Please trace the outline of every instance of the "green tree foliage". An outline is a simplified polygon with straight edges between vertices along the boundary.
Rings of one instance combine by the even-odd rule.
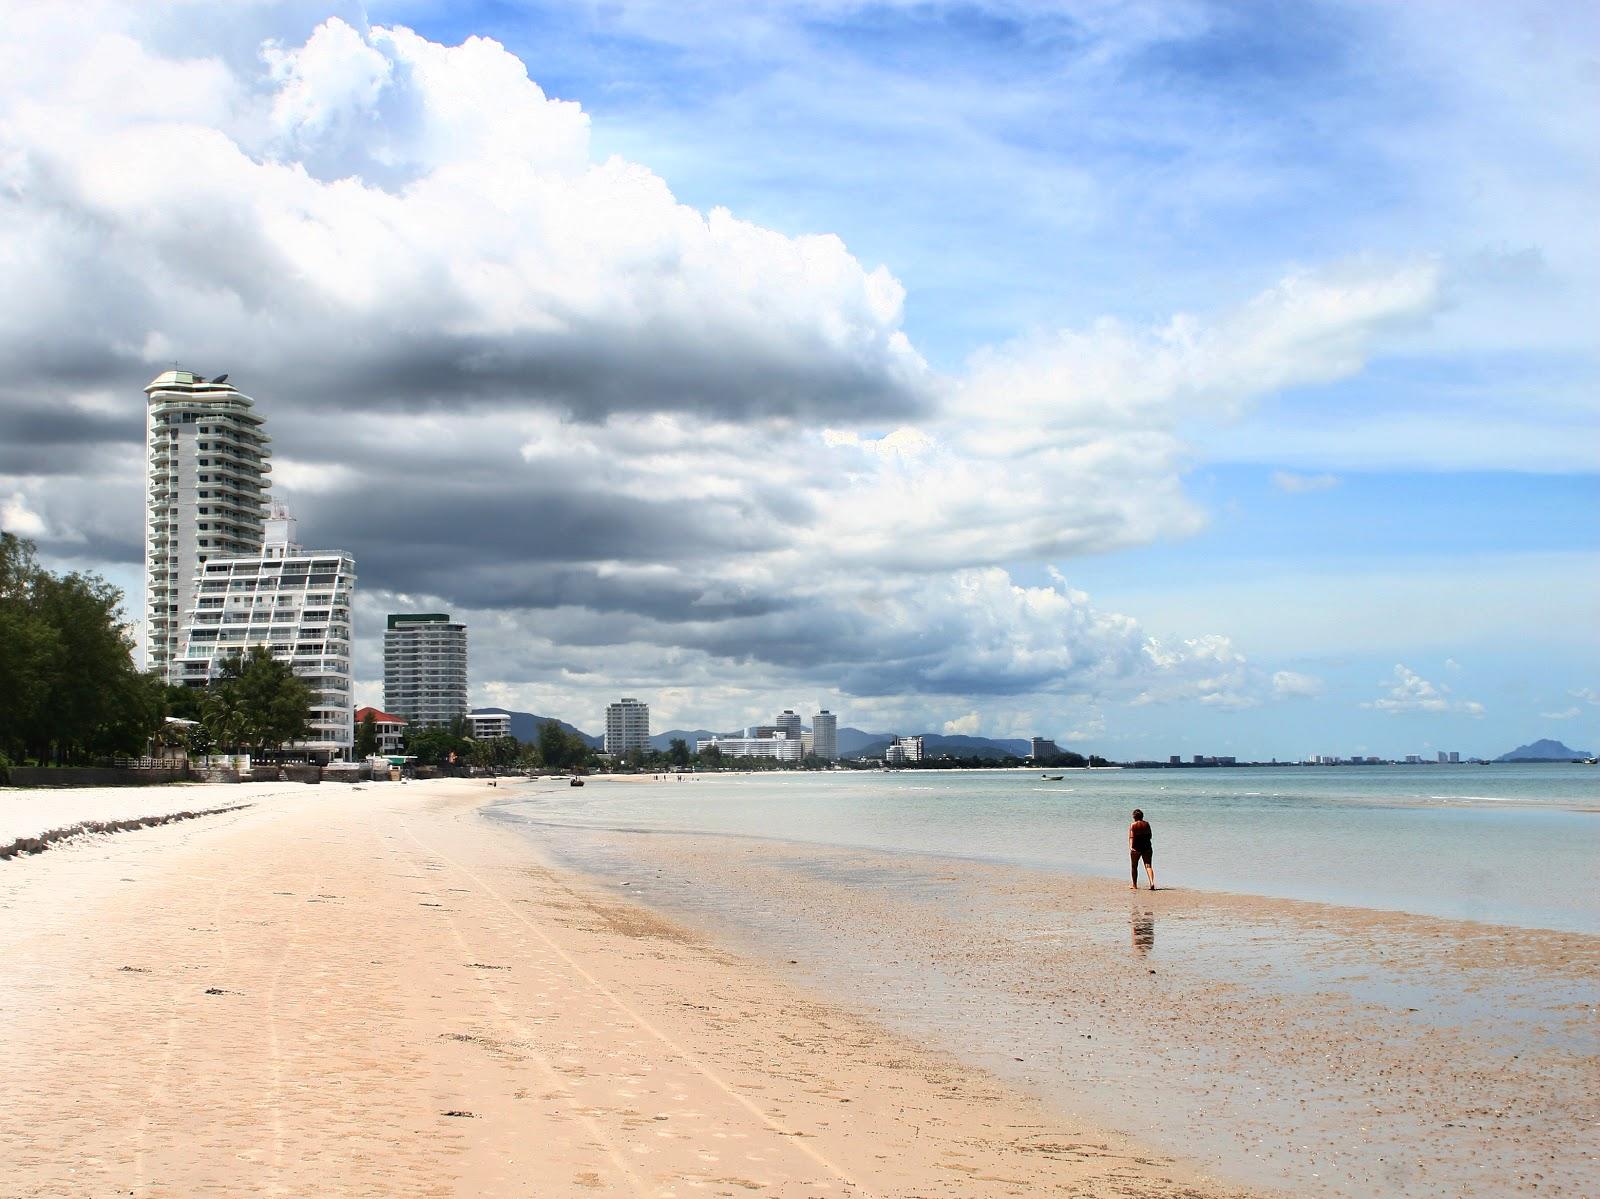
[[[59,764],[78,762],[109,754],[139,754],[160,725],[165,712],[165,687],[156,680],[139,673],[132,664],[131,641],[121,625],[121,592],[96,575],[75,573],[57,576],[38,566],[32,544],[9,533],[0,533],[0,694],[0,750],[17,759]]]
[[[166,715],[178,718],[199,721],[203,719],[203,712],[205,693],[204,689],[176,684],[168,684],[165,689]]]
[[[405,741],[406,752],[414,756],[420,765],[432,766],[465,765],[470,742],[446,728],[420,728],[407,730]]]
[[[205,727],[219,745],[232,748],[277,749],[289,742],[306,738],[310,730],[311,706],[315,696],[308,684],[294,674],[288,664],[278,661],[266,647],[256,646],[241,654],[232,655],[221,662],[217,678],[209,685],[203,704]]]
[[[680,767],[686,767],[690,764],[691,756],[687,741],[682,738],[672,738],[669,743],[669,758],[673,765]]]
[[[592,752],[582,738],[561,728],[554,720],[541,724],[538,735],[538,748],[540,757],[547,768],[554,770],[562,770],[584,765],[590,760]]]
[[[358,759],[364,759],[377,753],[379,744],[374,713],[369,709],[356,729],[354,744],[354,756]]]

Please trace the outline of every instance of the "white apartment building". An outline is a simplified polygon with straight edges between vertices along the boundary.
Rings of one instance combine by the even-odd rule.
[[[452,622],[447,613],[389,614],[384,635],[384,707],[419,727],[445,728],[468,713],[468,642],[466,625]]]
[[[923,737],[919,735],[905,737],[895,736],[885,751],[885,761],[890,765],[923,760]]]
[[[270,454],[262,418],[252,412],[253,400],[226,383],[226,374],[210,381],[187,370],[167,370],[146,386],[147,513],[145,618],[147,666],[173,682],[183,681],[175,665],[181,649],[182,623],[194,607],[197,567],[215,557],[244,557],[261,552]]]
[[[696,741],[696,752],[703,752],[710,748],[717,748],[724,758],[741,757],[770,758],[782,761],[800,762],[803,755],[803,743],[799,738],[791,739],[780,736],[756,736],[727,738],[717,737]]]
[[[468,713],[465,718],[468,724],[469,735],[475,740],[489,740],[511,735],[511,717],[509,713],[485,713]]]
[[[625,697],[607,706],[604,745],[606,753],[619,756],[633,749],[649,750],[649,706],[638,699]]]
[[[823,710],[812,717],[812,751],[819,759],[831,761],[839,758],[837,739],[837,716],[827,710]]]
[[[313,689],[310,737],[294,745],[326,760],[350,758],[353,745],[353,714],[351,696],[351,596],[356,577],[353,557],[346,552],[305,550],[293,540],[294,521],[277,505],[266,523],[265,544],[252,554],[236,556],[211,555],[197,567],[192,587],[194,598],[181,626],[178,654],[169,662],[169,677],[188,686],[203,686],[218,675],[222,661],[255,646],[265,647]]]

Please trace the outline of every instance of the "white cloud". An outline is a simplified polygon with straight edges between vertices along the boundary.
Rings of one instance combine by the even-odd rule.
[[[47,532],[46,525],[40,516],[29,508],[26,498],[19,492],[0,502],[0,528],[17,536],[33,539],[45,536]]]
[[[1449,686],[1428,682],[1403,664],[1396,664],[1392,680],[1385,683],[1386,693],[1377,700],[1363,703],[1363,707],[1396,714],[1410,712],[1446,713],[1451,712],[1481,717],[1485,710],[1481,702],[1452,699]]]
[[[1104,740],[1107,726],[1103,715],[1097,710],[1089,714],[1063,735],[1062,739],[1070,743],[1079,743]]]
[[[905,412],[923,404],[927,370],[900,330],[904,289],[884,268],[865,269],[833,235],[788,237],[714,209],[705,214],[680,204],[652,171],[624,160],[590,161],[588,118],[576,104],[548,99],[517,58],[486,38],[443,47],[400,27],[359,29],[333,17],[299,46],[270,43],[252,71],[207,57],[197,42],[182,60],[153,51],[123,33],[69,21],[84,43],[74,55],[39,54],[27,35],[10,38],[0,58],[0,99],[7,117],[4,174],[14,205],[0,229],[0,249],[19,271],[51,264],[27,297],[9,301],[0,351],[64,357],[89,325],[97,357],[117,346],[121,371],[144,370],[144,346],[178,346],[186,356],[227,355],[236,374],[270,380],[292,362],[298,388],[360,395],[371,405],[415,408],[450,398],[600,413],[620,409]]]
[[[1323,694],[1323,680],[1313,676],[1291,671],[1277,671],[1272,674],[1272,692],[1275,698],[1310,698]]]
[[[228,368],[268,419],[278,470],[307,541],[355,550],[366,596],[420,595],[471,615],[487,694],[555,708],[564,694],[595,704],[634,678],[688,718],[761,717],[744,679],[752,661],[775,683],[891,717],[957,711],[991,729],[1025,724],[1023,697],[1080,713],[1084,702],[1194,703],[1230,711],[1310,692],[1306,677],[1259,667],[1223,632],[1158,639],[1054,575],[1047,585],[1018,584],[1019,568],[1194,533],[1207,519],[1182,486],[1195,429],[1225,425],[1280,389],[1348,378],[1390,334],[1427,320],[1440,304],[1440,268],[1424,258],[1295,270],[1241,304],[1139,324],[1110,320],[1045,331],[977,353],[959,376],[937,378],[903,331],[904,288],[886,268],[862,263],[832,234],[796,236],[680,203],[659,174],[619,156],[596,161],[584,110],[546,95],[515,56],[487,38],[444,47],[407,30],[338,19],[253,40],[246,55],[190,35],[181,12],[102,6],[89,21],[42,4],[1,45],[0,255],[31,287],[0,296],[0,353],[20,377],[71,370],[62,390],[128,397],[174,353],[207,373]],[[11,520],[131,563],[140,553],[139,456],[68,440],[70,463],[52,478],[0,474]],[[0,394],[0,414],[42,403],[32,391]],[[1104,732],[1098,713],[1068,735]]]
[[[943,722],[943,732],[947,735],[976,735],[983,724],[980,715],[977,711],[971,711],[961,717]]]
[[[1331,474],[1302,475],[1286,471],[1274,471],[1271,477],[1273,484],[1282,491],[1292,494],[1301,494],[1329,490],[1339,485],[1341,479]]]
[[[1582,709],[1574,706],[1561,711],[1551,712],[1543,712],[1540,714],[1542,718],[1554,720],[1565,720],[1577,718],[1582,714]]]

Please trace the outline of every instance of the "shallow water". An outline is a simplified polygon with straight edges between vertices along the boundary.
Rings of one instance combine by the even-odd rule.
[[[1142,807],[1154,828],[1157,877],[1162,884],[1340,904],[1517,926],[1600,933],[1600,770],[1580,765],[1065,771],[1061,783],[1018,771],[789,773],[654,784],[593,782],[583,789],[534,782],[505,811],[528,821],[577,828],[715,834],[888,851],[946,855],[1067,873],[1112,876],[1126,871],[1126,828],[1131,808]]]
[[[1592,768],[1533,766],[1072,772],[1060,783],[1022,772],[785,774],[642,783],[594,780],[582,790],[542,781],[519,788],[492,811],[604,886],[684,920],[822,993],[1043,1096],[1062,1111],[1121,1129],[1233,1179],[1327,1197],[1600,1193],[1594,1125],[1600,1020],[1595,981],[1600,817]],[[1128,813],[1137,804],[1153,821],[1162,894],[1130,893],[1121,885]]]

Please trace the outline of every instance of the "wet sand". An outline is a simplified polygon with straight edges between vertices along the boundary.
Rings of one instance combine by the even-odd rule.
[[[741,838],[537,827],[528,833],[623,893],[707,929],[742,954],[781,965],[810,988],[921,1043],[939,1046],[1081,1121],[1117,1127],[1240,1183],[1318,1196],[1600,1196],[1600,937],[1178,888],[1130,893],[1124,883],[943,858]]]
[[[1127,1138],[1066,1117],[1016,1087],[835,1006],[678,924],[539,861],[525,840],[477,812],[497,792],[473,783],[290,789],[244,810],[59,844],[46,853],[0,863],[0,1040],[8,1075],[0,1096],[0,1152],[7,1195],[646,1195],[897,1196],[1102,1195],[1198,1198],[1242,1194]]]

